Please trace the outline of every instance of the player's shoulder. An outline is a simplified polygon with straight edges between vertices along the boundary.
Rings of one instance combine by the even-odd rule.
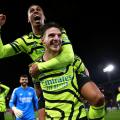
[[[13,91],[16,92],[20,90],[21,88],[20,87],[16,87],[16,89],[15,87]]]
[[[32,39],[33,37],[33,32],[32,32],[25,34],[22,36],[20,37],[23,38]]]
[[[31,32],[26,34],[25,34],[15,40],[18,42],[20,42],[22,39],[22,41],[26,41],[31,39],[32,41],[32,34],[34,33]]]
[[[32,90],[34,90],[34,88],[30,86],[28,88]]]
[[[40,35],[34,35],[34,33],[32,32],[29,33],[24,35],[20,38],[23,39],[25,41],[29,42],[40,41],[41,37]]]
[[[21,44],[23,43],[27,43],[25,44],[30,43],[35,41],[33,40],[35,40],[33,36],[34,36],[32,31],[31,33],[30,31],[30,33],[25,34],[22,36],[18,38],[17,39],[16,41]]]
[[[75,53],[74,58],[76,60],[82,61],[81,60],[81,58],[77,55]]]

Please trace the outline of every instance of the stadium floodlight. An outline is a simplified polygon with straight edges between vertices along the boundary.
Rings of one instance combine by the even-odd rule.
[[[110,64],[106,66],[103,70],[103,72],[110,72],[114,70],[114,65]]]

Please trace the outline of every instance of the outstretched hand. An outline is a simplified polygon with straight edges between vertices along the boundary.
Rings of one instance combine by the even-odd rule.
[[[6,15],[2,14],[0,14],[0,27],[1,27],[5,24],[6,20]]]

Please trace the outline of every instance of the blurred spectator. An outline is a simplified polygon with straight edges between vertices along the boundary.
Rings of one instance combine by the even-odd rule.
[[[118,93],[116,97],[117,107],[119,110],[120,108],[120,85],[118,88]]]
[[[4,120],[4,113],[6,110],[6,97],[10,89],[9,87],[0,83],[0,120]]]

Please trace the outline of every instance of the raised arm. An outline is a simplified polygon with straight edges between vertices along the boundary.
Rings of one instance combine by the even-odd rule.
[[[16,54],[15,51],[10,44],[3,45],[1,38],[0,36],[0,59],[7,57],[12,56]]]
[[[16,53],[15,49],[13,48],[15,47],[10,44],[3,45],[3,43],[1,37],[1,29],[4,24],[5,24],[6,20],[6,16],[4,14],[0,14],[0,59],[3,58],[15,55]]]
[[[0,83],[0,87],[2,87],[5,91],[4,90],[4,94],[6,97],[10,89],[8,86],[1,84]]]

